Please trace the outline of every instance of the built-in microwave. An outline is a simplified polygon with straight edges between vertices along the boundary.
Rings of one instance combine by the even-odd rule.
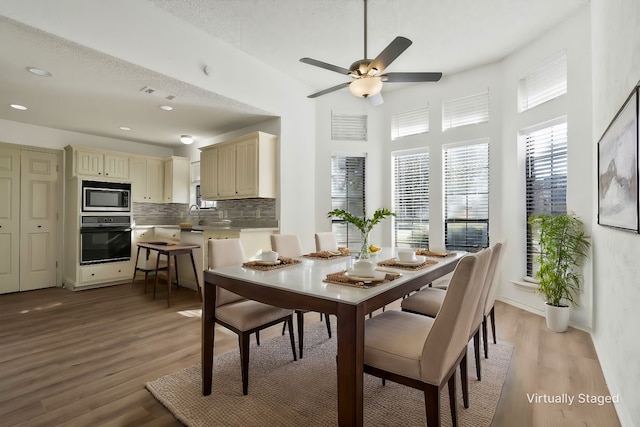
[[[130,202],[131,184],[129,183],[82,180],[82,212],[131,212],[131,207]]]

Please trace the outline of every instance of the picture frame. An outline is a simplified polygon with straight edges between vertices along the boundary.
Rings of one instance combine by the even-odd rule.
[[[598,143],[598,225],[605,226],[632,232],[639,232],[640,216],[639,204],[640,196],[638,186],[639,179],[638,158],[640,138],[638,125],[639,119],[638,109],[639,89],[637,85],[628,97],[603,134]]]

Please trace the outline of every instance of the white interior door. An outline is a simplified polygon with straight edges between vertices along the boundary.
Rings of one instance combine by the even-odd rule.
[[[23,150],[21,160],[21,208],[20,277],[20,290],[22,291],[56,286],[56,253],[58,244],[57,233],[57,213],[58,187],[57,158],[56,154],[33,152]]]
[[[16,292],[20,290],[19,262],[20,220],[20,150],[8,148],[0,148],[0,275],[0,294],[5,293]]]

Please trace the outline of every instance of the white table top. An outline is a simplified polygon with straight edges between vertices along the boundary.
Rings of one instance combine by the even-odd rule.
[[[376,285],[369,288],[365,288],[322,282],[328,274],[351,269],[355,258],[348,256],[330,260],[302,257],[298,258],[302,263],[266,271],[256,270],[239,266],[234,266],[217,269],[212,269],[208,271],[220,276],[280,289],[287,289],[296,293],[320,297],[324,299],[356,305],[406,281],[436,269],[440,266],[458,261],[466,252],[456,252],[456,256],[440,257],[427,257],[438,263],[420,270],[409,270],[386,267],[380,269],[401,273],[402,277],[389,282]],[[372,259],[373,263],[395,257],[397,253],[396,248],[384,248]]]

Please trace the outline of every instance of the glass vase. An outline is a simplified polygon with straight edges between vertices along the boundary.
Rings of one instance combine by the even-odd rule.
[[[362,260],[368,260],[370,257],[369,243],[368,236],[369,232],[362,232],[362,246],[360,252],[359,259]]]

